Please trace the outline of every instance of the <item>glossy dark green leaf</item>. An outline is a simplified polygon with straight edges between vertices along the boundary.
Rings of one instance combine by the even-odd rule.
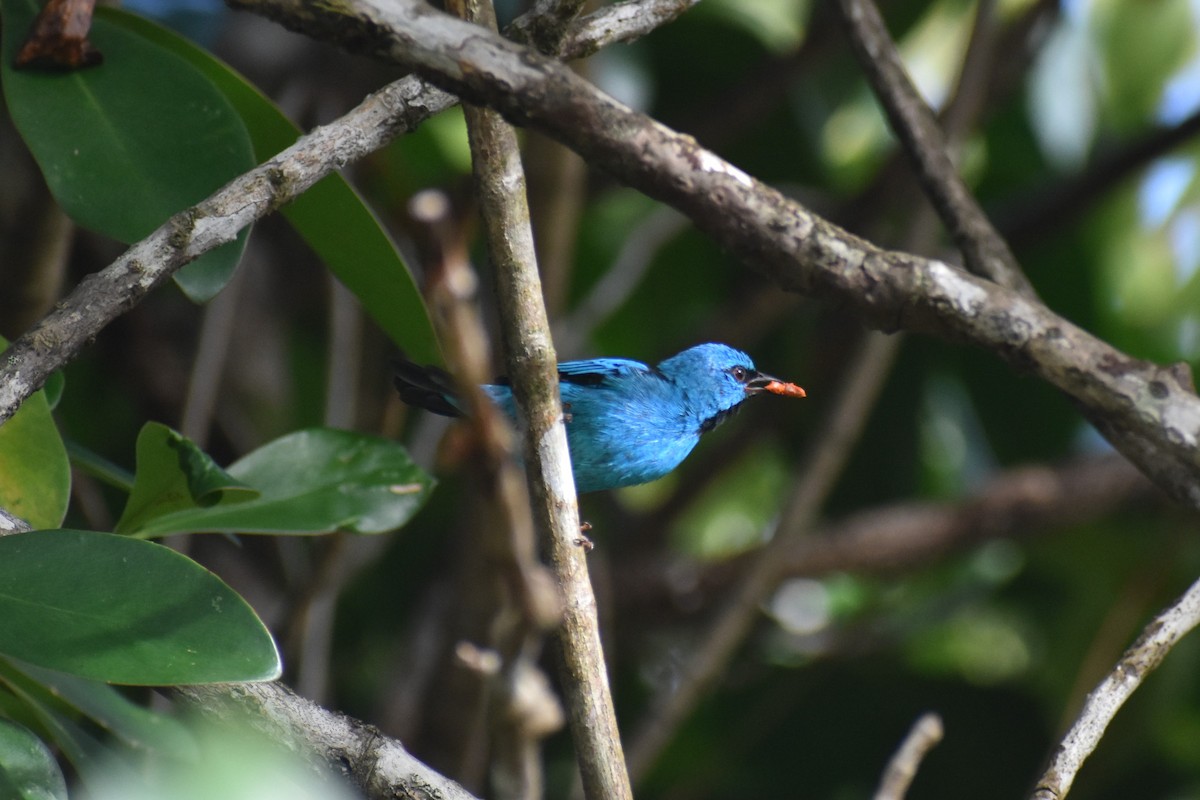
[[[133,532],[142,537],[192,531],[313,534],[344,530],[362,533],[382,533],[402,526],[425,503],[434,481],[411,461],[403,447],[389,440],[341,430],[311,429],[287,435],[257,450],[226,469],[231,476],[261,493],[257,498],[236,504],[183,510],[150,519]]]
[[[3,89],[13,121],[33,154],[59,204],[78,224],[128,243],[142,239],[173,214],[205,198],[222,185],[254,165],[254,153],[243,122],[221,92],[192,65],[163,48],[97,14],[89,37],[105,56],[102,66],[71,72],[14,71],[10,63],[40,5],[34,0],[0,0],[3,17]],[[239,260],[246,241],[245,230],[236,241],[215,250],[177,273],[176,281],[193,300],[206,301],[224,286]]]
[[[66,800],[67,793],[65,780],[51,752],[41,740],[26,728],[4,719],[0,719],[0,796],[9,800]]]
[[[68,530],[40,531],[0,537],[0,653],[46,668],[113,683],[159,685],[261,680],[277,678],[280,668],[278,654],[269,633],[242,598],[209,571],[165,546],[113,534]]]
[[[162,424],[151,422],[144,425],[137,440],[136,467],[133,489],[122,515],[115,528],[116,532],[133,532],[153,518],[181,510],[247,501],[259,493],[235,479],[217,465],[210,457],[184,436]]]
[[[25,401],[15,415],[0,427],[0,506],[28,522],[32,527],[57,527],[64,518],[69,500],[70,484],[70,469],[65,448],[50,411],[50,407],[44,390],[37,392]],[[0,336],[0,351],[8,345]]]
[[[420,293],[412,275],[385,230],[365,202],[343,177],[335,173],[322,180],[280,211],[344,285],[353,292],[380,327],[413,358],[425,364],[439,361],[434,334]],[[301,131],[266,97],[228,66],[180,36],[141,17],[113,9],[97,9],[97,16],[135,33],[185,59],[210,80],[240,114],[250,134],[258,161],[266,161],[294,143]]]
[[[105,683],[35,666],[12,658],[0,659],[5,668],[19,672],[47,689],[62,702],[103,727],[130,747],[166,753],[179,757],[194,755],[196,747],[194,737],[178,719],[152,711],[131,701],[121,693]]]

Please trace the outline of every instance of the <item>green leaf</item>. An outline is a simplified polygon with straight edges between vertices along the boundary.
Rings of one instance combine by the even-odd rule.
[[[0,796],[9,800],[66,800],[67,793],[65,780],[52,754],[43,742],[26,728],[0,718]]]
[[[345,286],[357,296],[370,316],[409,356],[424,364],[440,360],[434,335],[421,294],[412,275],[385,230],[364,201],[343,177],[335,173],[317,183],[298,199],[280,210],[303,238]],[[183,58],[203,74],[219,89],[241,116],[249,132],[258,161],[265,161],[293,144],[302,132],[266,97],[231,68],[178,35],[139,16],[109,8],[99,8],[97,16],[137,34]]]
[[[132,748],[170,754],[177,757],[195,756],[196,744],[193,736],[179,720],[164,714],[155,713],[133,702],[107,684],[57,671],[41,668],[9,657],[0,662],[45,687],[64,703],[100,725]]]
[[[186,61],[97,13],[89,37],[106,57],[102,66],[73,72],[17,71],[10,64],[38,9],[37,0],[0,0],[3,17],[3,61],[0,76],[12,119],[40,167],[55,198],[70,217],[83,226],[129,243],[142,239],[172,215],[200,201],[229,180],[255,166],[254,153],[242,119],[210,81]],[[176,274],[176,281],[192,299],[201,302],[211,298],[228,281],[244,249],[248,231],[242,231],[237,240],[212,251]]]
[[[260,494],[229,475],[191,441],[163,424],[151,422],[143,426],[138,438],[136,455],[137,465],[132,493],[114,530],[120,533],[134,531],[150,520],[176,511],[246,501]]]
[[[163,546],[114,534],[68,530],[27,532],[0,538],[0,653],[46,668],[113,683],[159,685],[268,680],[280,675],[279,657],[269,633],[242,598],[210,572],[184,556]]]
[[[0,427],[0,506],[28,522],[33,527],[57,527],[64,518],[69,500],[70,484],[70,468],[63,442],[51,414],[44,389],[35,393],[24,402],[16,414]],[[8,345],[0,336],[0,351]]]
[[[317,428],[296,432],[268,444],[227,468],[229,475],[261,493],[257,498],[236,504],[183,510],[150,519],[132,532],[143,537],[182,532],[281,533],[315,534],[343,530],[361,533],[381,533],[399,528],[422,506],[432,488],[433,480],[411,461],[403,447],[390,440],[339,430]]]

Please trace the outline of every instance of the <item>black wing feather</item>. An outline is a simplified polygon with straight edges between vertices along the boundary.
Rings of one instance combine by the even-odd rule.
[[[403,402],[409,405],[425,409],[444,416],[461,417],[463,413],[453,401],[456,396],[453,378],[445,371],[433,365],[423,366],[404,358],[398,358],[393,361],[394,373],[394,384]]]

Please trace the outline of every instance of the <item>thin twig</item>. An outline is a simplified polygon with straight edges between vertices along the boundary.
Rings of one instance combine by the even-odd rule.
[[[913,162],[918,178],[959,248],[970,271],[1030,297],[1035,294],[1011,252],[967,189],[949,155],[947,143],[935,116],[914,87],[874,3],[869,0],[839,0],[854,50],[891,123],[891,127]]]
[[[940,716],[933,712],[925,714],[917,720],[886,767],[879,786],[874,796],[874,800],[903,800],[908,791],[922,761],[929,751],[943,739],[943,723]]]
[[[1160,664],[1176,643],[1200,623],[1200,580],[1198,580],[1174,603],[1162,612],[1144,628],[1141,636],[1124,654],[1108,675],[1088,696],[1083,709],[1075,723],[1060,742],[1031,796],[1032,800],[1063,800],[1069,792],[1077,773],[1099,742],[1109,724],[1126,701],[1149,674]]]
[[[808,535],[825,500],[836,483],[874,405],[900,349],[902,337],[868,334],[835,398],[828,423],[817,428],[823,432],[783,508],[774,540],[757,556],[735,596],[706,635],[699,653],[688,662],[693,665],[664,707],[663,719],[650,722],[647,731],[649,755],[637,754],[639,767],[647,767],[670,738],[674,727],[680,725],[707,686],[713,684],[759,616],[759,609],[783,577],[784,553],[811,539]],[[925,204],[914,213],[904,247],[921,253],[930,245],[932,227],[925,222],[931,215]],[[979,24],[967,53],[961,73],[975,72],[987,41],[985,25]],[[948,139],[956,142],[974,117],[967,108],[955,118]]]

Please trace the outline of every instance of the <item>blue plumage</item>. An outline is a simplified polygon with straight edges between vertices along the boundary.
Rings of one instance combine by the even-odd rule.
[[[652,367],[633,360],[604,358],[559,364],[560,390],[568,421],[566,427],[577,490],[582,493],[638,484],[656,480],[672,470],[693,450],[701,434],[715,428],[750,396],[763,392],[803,398],[804,389],[758,372],[749,356],[726,345],[709,343],[690,348]],[[461,415],[448,375],[440,370],[403,361],[397,365],[396,385],[403,401],[447,416]],[[515,421],[516,411],[511,389],[502,383],[483,386],[487,394]]]

